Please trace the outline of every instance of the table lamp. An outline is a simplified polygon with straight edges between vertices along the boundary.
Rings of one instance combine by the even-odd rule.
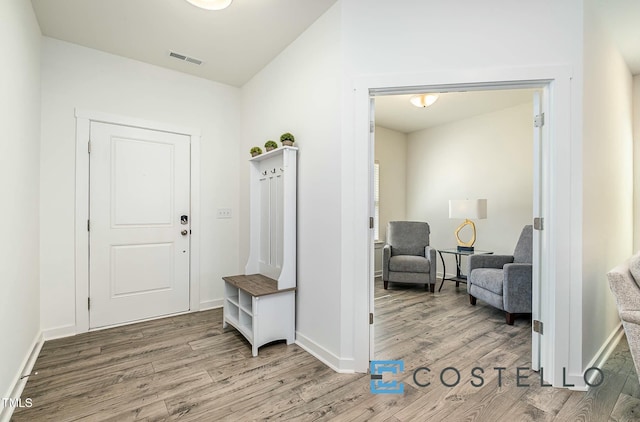
[[[485,219],[487,216],[487,199],[475,199],[471,200],[467,199],[465,200],[449,200],[449,219],[464,219],[465,221],[457,227],[454,233],[458,243],[457,247],[458,251],[464,251],[473,252],[476,238],[476,228],[474,222],[470,219]],[[459,232],[466,226],[470,226],[472,231],[472,235],[470,240],[466,242],[460,239]]]

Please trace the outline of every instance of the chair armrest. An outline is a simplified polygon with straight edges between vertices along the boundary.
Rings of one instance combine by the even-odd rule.
[[[472,270],[476,268],[493,268],[502,269],[504,265],[513,262],[514,257],[510,255],[499,255],[481,254],[476,255],[470,255],[468,262],[468,274],[470,275]]]
[[[619,313],[619,315],[622,321],[627,322],[638,325],[640,325],[640,310],[631,310],[633,311],[627,310],[629,311],[623,311]]]
[[[425,256],[430,262],[430,269],[429,280],[430,284],[436,284],[436,268],[437,264],[436,253],[436,249],[430,246],[425,246]]]
[[[504,266],[503,302],[505,311],[513,313],[530,313],[532,308],[532,264],[522,263],[509,263]]]
[[[382,262],[383,276],[383,280],[388,280],[389,278],[389,262],[391,255],[391,245],[387,244],[385,244],[382,249]]]
[[[640,289],[630,272],[627,263],[625,263],[611,270],[607,275],[609,286],[614,295],[620,318],[626,321],[633,322],[637,321],[636,313],[640,313]]]

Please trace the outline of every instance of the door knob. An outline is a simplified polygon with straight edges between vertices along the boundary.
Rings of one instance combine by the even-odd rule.
[[[185,236],[188,234],[188,231],[186,230],[182,230],[181,233],[184,237]]]

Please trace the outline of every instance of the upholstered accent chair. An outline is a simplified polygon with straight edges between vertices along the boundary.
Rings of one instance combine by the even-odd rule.
[[[621,321],[626,335],[630,350],[639,379],[640,381],[640,288],[638,284],[640,280],[640,251],[628,260],[620,264],[610,271],[607,275],[609,286],[614,296]]]
[[[469,260],[467,287],[471,305],[476,305],[476,300],[479,299],[497,308],[505,311],[507,324],[512,325],[517,314],[531,314],[532,298],[532,225],[527,225],[522,230],[513,255],[470,255]]]
[[[383,249],[383,257],[382,261],[384,290],[388,288],[388,282],[425,284],[425,287],[429,287],[431,292],[435,291],[436,275],[436,250],[429,245],[430,228],[427,222],[401,221],[390,221],[387,226],[387,234],[386,243]]]

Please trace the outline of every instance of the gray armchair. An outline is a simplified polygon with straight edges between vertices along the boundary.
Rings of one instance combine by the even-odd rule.
[[[467,287],[471,305],[476,305],[476,299],[480,299],[497,308],[505,311],[507,324],[513,325],[516,314],[531,314],[532,300],[532,225],[526,225],[522,231],[513,255],[470,255],[469,260]]]
[[[619,316],[622,322],[638,377],[640,380],[640,289],[639,285],[640,281],[640,251],[633,255],[633,256],[610,271],[607,275],[609,286],[615,298]]]
[[[393,221],[388,223],[386,244],[383,248],[383,257],[382,261],[384,290],[388,288],[388,282],[425,284],[425,287],[429,287],[431,292],[435,291],[436,275],[436,250],[429,245],[430,228],[427,222]]]

